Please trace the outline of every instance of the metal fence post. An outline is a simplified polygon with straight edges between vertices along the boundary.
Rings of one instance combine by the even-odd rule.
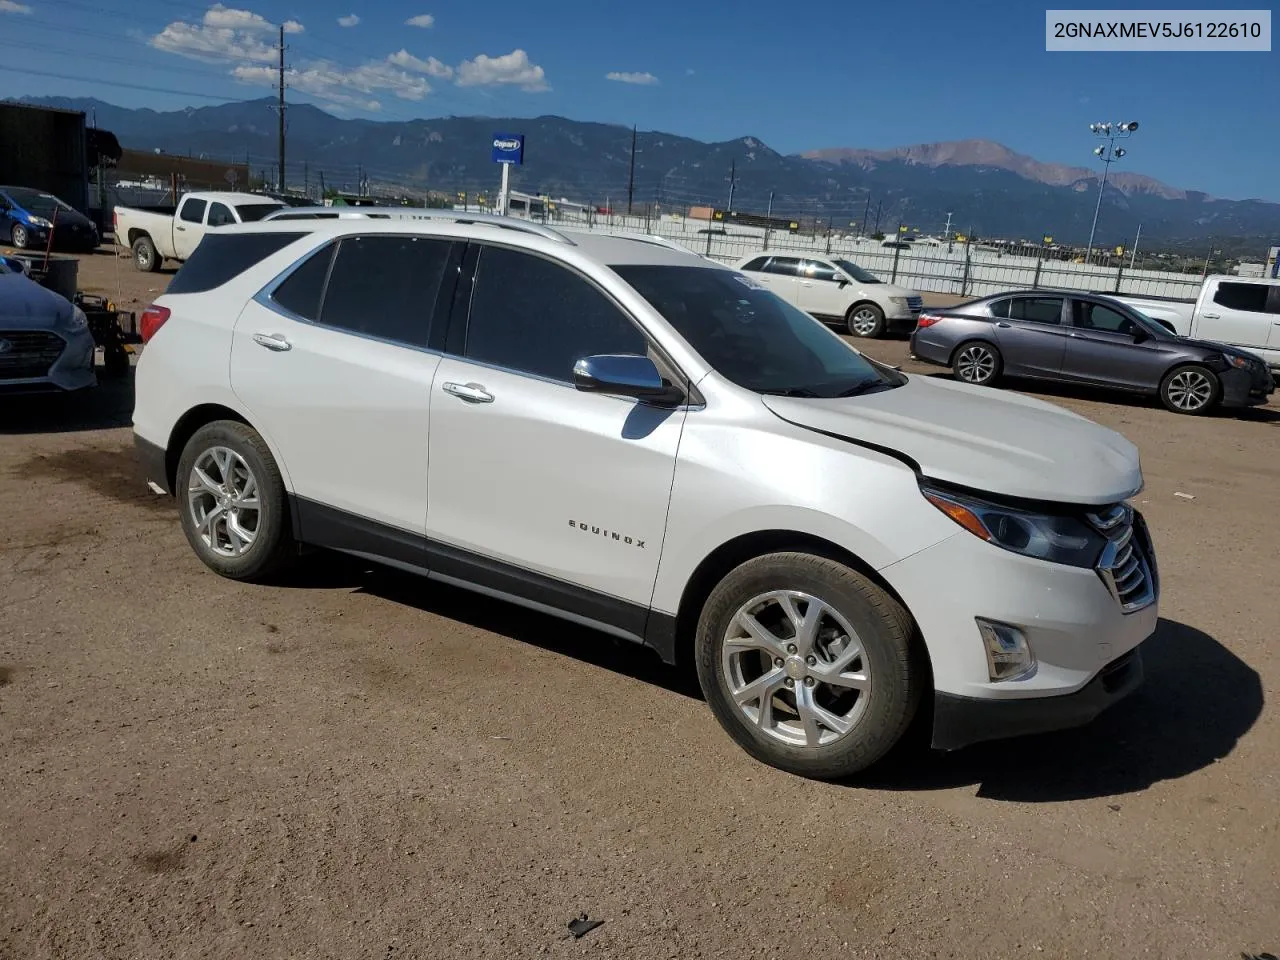
[[[970,272],[970,265],[971,261],[970,256],[971,244],[967,237],[964,245],[965,249],[965,253],[964,270],[961,283],[960,296],[967,296],[967,291]]]
[[[895,245],[894,252],[894,257],[892,271],[891,283],[896,283],[898,269],[899,259],[901,252],[901,248]]]
[[[1037,259],[1035,267],[1035,271],[1033,280],[1032,289],[1038,289],[1041,275],[1043,255],[1043,250],[1041,247],[1037,255]]]
[[[1123,266],[1123,259],[1121,258],[1117,271],[1116,281],[1114,291],[1116,294],[1120,293],[1121,283],[1123,276],[1124,267]]]

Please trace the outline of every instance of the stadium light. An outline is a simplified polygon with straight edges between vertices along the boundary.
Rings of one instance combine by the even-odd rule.
[[[1110,164],[1126,155],[1128,151],[1115,145],[1116,139],[1130,137],[1138,128],[1139,124],[1135,120],[1117,123],[1105,122],[1090,124],[1089,129],[1095,136],[1106,139],[1107,143],[1099,145],[1092,152],[1104,162],[1104,173],[1100,186],[1085,259],[1086,266],[1091,258],[1101,204],[1109,173]]]

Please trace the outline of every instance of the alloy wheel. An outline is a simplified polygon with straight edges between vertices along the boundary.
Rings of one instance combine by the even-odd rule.
[[[1205,374],[1197,370],[1185,370],[1177,372],[1171,379],[1166,392],[1170,403],[1180,410],[1190,412],[1202,409],[1211,401],[1214,391],[1214,385]]]
[[[724,635],[721,666],[732,700],[747,720],[763,734],[786,745],[798,747],[824,747],[848,735],[866,710],[871,686],[870,664],[858,635],[841,613],[817,597],[801,591],[779,590],[756,596],[738,609]]]
[[[861,336],[867,336],[875,331],[878,324],[878,315],[872,310],[863,306],[853,314],[853,326],[855,333]]]
[[[957,360],[957,371],[962,380],[975,384],[980,384],[990,380],[994,374],[996,366],[996,359],[990,349],[978,344],[964,348]]]
[[[248,464],[240,454],[228,447],[216,446],[204,451],[193,464],[188,483],[188,506],[197,534],[207,547],[220,557],[235,558],[243,556],[253,545],[258,535],[261,513],[258,482]]]

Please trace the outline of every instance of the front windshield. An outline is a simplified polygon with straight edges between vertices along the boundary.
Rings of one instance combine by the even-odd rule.
[[[70,206],[53,195],[27,188],[8,189],[6,192],[15,205],[25,210],[30,214],[51,219],[57,210],[74,212]]]
[[[689,266],[622,265],[611,268],[646,299],[717,372],[739,386],[761,393],[828,398],[847,396],[900,385],[905,378],[872,364],[814,318],[792,306],[741,273],[721,268]]]
[[[236,205],[236,210],[242,222],[253,222],[261,220],[268,214],[276,210],[282,209],[285,205],[277,203],[269,204],[246,204]]]
[[[848,260],[834,260],[835,264],[844,272],[858,282],[869,284],[879,284],[884,282],[873,274]]]

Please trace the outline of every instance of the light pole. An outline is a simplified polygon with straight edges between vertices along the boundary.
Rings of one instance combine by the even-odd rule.
[[[1101,183],[1085,259],[1086,267],[1090,261],[1100,208],[1108,177],[1110,163],[1122,158],[1127,152],[1124,148],[1116,146],[1115,140],[1127,138],[1133,134],[1138,127],[1138,122],[1109,123],[1109,122],[1090,124],[1089,130],[1096,136],[1107,141],[1092,152],[1104,162],[1104,173]]]

